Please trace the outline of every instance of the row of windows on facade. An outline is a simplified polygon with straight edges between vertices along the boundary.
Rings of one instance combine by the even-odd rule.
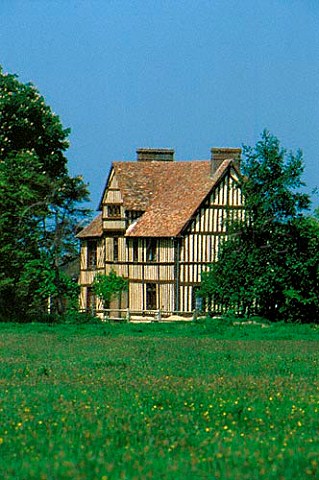
[[[120,219],[121,217],[121,205],[119,204],[110,204],[112,205],[107,205],[107,217],[112,218]],[[130,211],[126,211],[125,214],[126,218],[131,219],[129,220],[134,220],[140,217],[143,213],[143,211],[137,210],[132,210]]]
[[[87,242],[87,268],[95,268],[97,265],[97,242],[93,240]],[[156,261],[157,247],[157,243],[155,239],[149,238],[151,239],[146,239],[145,260],[146,261],[152,262]],[[137,262],[139,260],[138,241],[137,239],[132,239],[132,258],[133,262]],[[119,260],[119,241],[118,237],[113,237],[113,261],[115,262]]]
[[[121,217],[121,205],[117,204],[107,205],[107,217],[114,219],[120,219]],[[129,221],[133,221],[139,218],[143,213],[143,211],[135,211],[131,210],[133,211],[126,211],[126,217]],[[225,221],[225,213],[223,209],[222,211],[218,213],[218,218],[217,223],[219,226],[223,226]],[[234,211],[230,214],[234,217],[233,219],[237,217],[237,213]]]
[[[146,310],[155,310],[157,307],[157,291],[155,283],[146,283]],[[97,299],[94,293],[93,287],[89,286],[87,289],[87,310],[93,313],[96,308],[96,303]],[[110,306],[110,302],[109,301],[104,304],[104,308],[109,310]]]
[[[154,310],[158,309],[157,292],[157,287],[156,283],[145,283],[146,303],[146,310]],[[205,309],[205,305],[203,305],[202,300],[197,294],[199,286],[194,286],[192,289],[192,310],[200,310]],[[96,302],[97,300],[92,287],[90,285],[87,289],[87,310],[92,313],[94,313],[96,306]],[[110,308],[110,302],[106,302],[104,305],[105,310]]]

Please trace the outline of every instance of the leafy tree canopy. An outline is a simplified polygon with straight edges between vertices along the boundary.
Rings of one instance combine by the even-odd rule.
[[[3,160],[22,151],[28,151],[36,155],[44,173],[54,179],[67,173],[66,165],[67,161],[64,154],[69,145],[68,136],[71,129],[64,129],[58,116],[54,114],[36,88],[32,83],[22,84],[16,75],[4,73],[0,66],[0,158]]]
[[[255,148],[245,147],[242,168],[244,175],[240,186],[245,200],[245,218],[227,225],[228,235],[221,243],[217,262],[211,266],[208,272],[203,273],[200,295],[216,303],[224,310],[234,309],[238,312],[248,315],[255,313],[261,314],[271,319],[281,318],[314,321],[318,318],[319,312],[318,266],[319,262],[319,231],[317,218],[307,217],[304,212],[310,205],[310,198],[299,190],[303,185],[301,178],[304,169],[301,150],[294,154],[281,148],[279,140],[265,130]]]
[[[16,308],[21,313],[29,311],[33,304],[38,304],[38,293],[44,278],[44,271],[48,263],[54,275],[52,288],[56,292],[56,287],[61,284],[59,266],[66,258],[75,254],[77,247],[74,237],[74,231],[82,217],[88,213],[86,209],[79,207],[79,203],[88,199],[88,192],[81,176],[70,177],[67,168],[67,161],[64,154],[69,144],[68,139],[69,129],[64,129],[58,116],[54,114],[32,83],[22,84],[15,75],[5,74],[0,67],[0,233],[2,240],[0,247],[0,315],[10,315]],[[32,280],[25,272],[30,272],[30,264],[33,270]],[[62,299],[58,303],[62,306]]]
[[[301,149],[294,154],[281,147],[279,140],[268,131],[264,130],[261,136],[261,140],[257,143],[255,147],[244,146],[243,151],[242,173],[245,177],[241,185],[242,192],[245,198],[245,204],[255,229],[259,228],[273,222],[285,222],[289,219],[294,218],[304,210],[309,208],[310,200],[308,195],[299,191],[304,184],[301,179],[304,169],[303,159]]]

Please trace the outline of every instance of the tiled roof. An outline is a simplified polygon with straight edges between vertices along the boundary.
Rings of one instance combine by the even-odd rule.
[[[123,199],[123,202],[126,209],[131,210],[144,210],[148,207],[155,195],[161,188],[166,179],[168,172],[172,170],[172,166],[176,163],[155,161],[153,162],[113,162],[113,167]]]
[[[233,161],[230,159],[223,162],[212,177],[210,176],[211,161],[145,162],[114,162],[113,167],[122,196],[125,209],[132,210],[144,211],[143,215],[126,230],[126,237],[173,237],[179,235],[205,198]],[[102,233],[102,216],[100,213],[91,223],[78,234],[78,238],[100,237]]]
[[[77,233],[77,238],[84,239],[84,238],[88,238],[101,237],[103,232],[102,231],[102,214],[100,213],[99,215],[94,218],[90,224],[86,227],[78,234]]]
[[[179,234],[216,183],[228,167],[232,161],[226,159],[212,177],[210,175],[211,161],[167,162],[146,162],[126,163],[122,162],[114,164],[115,171],[123,197],[124,205],[127,209],[145,210],[145,212],[134,225],[128,229],[125,236],[134,237],[173,237]]]

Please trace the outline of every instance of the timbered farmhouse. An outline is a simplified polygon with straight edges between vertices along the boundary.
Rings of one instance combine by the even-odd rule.
[[[174,161],[174,149],[137,149],[137,161],[120,161],[112,164],[99,207],[100,213],[91,223],[78,234],[81,244],[80,277],[81,292],[80,301],[82,310],[101,310],[102,304],[93,296],[92,283],[97,272],[106,274],[113,270],[128,280],[128,290],[117,307],[140,313],[160,311],[168,315],[176,313],[190,314],[196,308],[196,292],[200,284],[201,274],[216,258],[221,237],[226,235],[226,219],[230,216],[241,216],[243,209],[241,192],[238,187],[241,149],[236,148],[212,148],[210,161]]]

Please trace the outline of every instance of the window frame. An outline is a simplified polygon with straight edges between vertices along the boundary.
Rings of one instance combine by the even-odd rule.
[[[139,243],[137,238],[133,238],[132,241],[132,261],[134,262],[138,262],[139,258]]]
[[[118,262],[119,260],[119,237],[113,237],[113,260],[114,262]]]
[[[155,283],[150,282],[146,283],[146,310],[157,310],[157,284]]]
[[[96,295],[94,294],[93,287],[91,286],[87,286],[86,299],[86,310],[89,314],[90,313],[94,314],[96,310]]]
[[[108,218],[117,219],[121,218],[121,205],[119,204],[111,204],[107,205],[107,216]]]
[[[145,254],[146,259],[145,257],[146,262],[156,262],[157,260],[157,241],[155,238],[151,238],[151,237],[146,239]]]
[[[196,285],[192,287],[192,291],[191,306],[192,311],[203,311],[203,300],[201,296],[200,298],[197,294],[200,289],[200,285]]]
[[[97,267],[97,241],[92,239],[91,239],[87,241],[87,269],[90,270],[95,270]]]

